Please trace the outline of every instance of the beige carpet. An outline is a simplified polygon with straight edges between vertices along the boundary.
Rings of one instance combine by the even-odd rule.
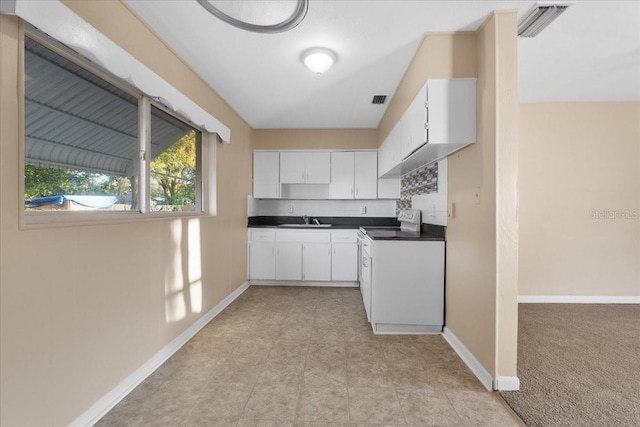
[[[640,305],[548,304],[519,304],[518,375],[522,385],[519,392],[503,392],[502,396],[529,427],[573,426],[585,427],[598,426],[640,426]]]

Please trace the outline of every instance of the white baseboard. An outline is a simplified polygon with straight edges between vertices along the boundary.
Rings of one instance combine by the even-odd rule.
[[[497,390],[504,391],[518,391],[520,388],[520,382],[518,376],[497,376]]]
[[[562,296],[528,295],[518,296],[518,303],[560,303],[583,304],[640,304],[640,296]]]
[[[338,282],[316,281],[284,281],[262,280],[251,280],[250,283],[251,285],[262,286],[285,286],[308,287],[342,287],[355,288],[359,287],[359,282]]]
[[[105,395],[70,424],[72,426],[91,426],[98,422],[101,418],[159,367],[201,329],[247,289],[250,284],[245,282],[172,341],[153,356],[112,390]]]
[[[493,391],[493,379],[491,375],[465,346],[453,333],[446,325],[443,332],[443,336],[460,357],[476,376],[486,389],[489,391]]]

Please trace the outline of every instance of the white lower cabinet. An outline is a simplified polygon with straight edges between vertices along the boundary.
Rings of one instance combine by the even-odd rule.
[[[305,281],[316,282],[358,282],[358,261],[357,230],[342,230],[328,231],[324,230],[254,229],[249,232],[249,280]]]
[[[276,280],[294,280],[298,281],[302,280],[302,243],[286,243],[278,242],[276,249]]]
[[[276,278],[275,249],[275,243],[255,242],[251,242],[249,248],[250,263],[249,264],[249,278],[256,280],[272,280]]]
[[[309,243],[303,245],[303,280],[308,281],[331,281],[331,243]]]
[[[407,334],[440,333],[443,327],[444,317],[444,267],[445,243],[441,241],[380,241],[374,240],[371,244],[370,256],[368,260],[370,276],[369,280],[362,280],[371,284],[371,299],[370,321],[375,334]]]
[[[336,281],[358,281],[358,250],[357,243],[336,243],[332,245],[331,270],[331,280]]]

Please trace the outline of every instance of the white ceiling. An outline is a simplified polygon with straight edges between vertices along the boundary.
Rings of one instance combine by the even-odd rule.
[[[371,105],[372,95],[380,94],[393,95],[425,32],[476,30],[493,10],[518,10],[520,17],[534,5],[534,1],[424,1],[392,0],[380,1],[348,0],[336,1],[310,0],[308,13],[303,22],[291,31],[275,34],[259,34],[237,29],[217,19],[194,0],[126,0],[129,6],[254,128],[376,128],[387,105]],[[522,102],[567,101],[640,100],[640,1],[578,1],[538,36],[530,39],[519,39],[519,97]],[[319,77],[305,68],[300,59],[301,51],[314,46],[329,47],[337,53],[338,60],[332,69]]]

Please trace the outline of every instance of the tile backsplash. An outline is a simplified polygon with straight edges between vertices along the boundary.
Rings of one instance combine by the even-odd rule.
[[[248,201],[248,212],[249,216],[299,216],[303,215],[316,216],[357,217],[395,217],[395,200],[316,200],[272,199],[255,199],[249,196]],[[360,213],[363,206],[365,213]]]
[[[438,163],[434,163],[420,168],[401,177],[401,182],[400,199],[397,200],[396,207],[397,211],[412,208],[412,196],[434,193],[438,193]]]

